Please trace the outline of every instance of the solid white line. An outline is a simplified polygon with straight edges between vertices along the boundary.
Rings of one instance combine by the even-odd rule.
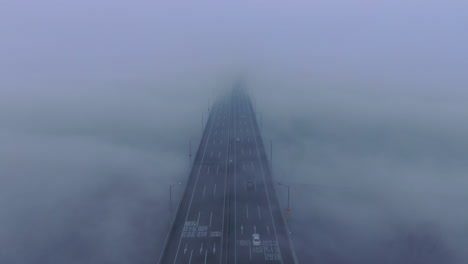
[[[227,182],[227,172],[229,153],[229,144],[226,144],[226,154],[227,152],[226,158],[225,165],[226,163],[225,178],[223,201],[223,215],[221,219],[222,221],[222,233],[224,230],[224,223],[225,211],[226,205],[225,207],[226,202]],[[224,233],[221,239],[221,245],[220,260],[220,264],[222,263],[223,257],[223,251]],[[230,134],[229,125],[230,125],[228,122],[228,133],[227,137],[229,141]],[[230,118],[231,113],[230,108],[228,114]],[[218,168],[219,170],[219,165]]]
[[[208,175],[210,172],[210,166],[208,166],[207,173]]]
[[[203,198],[205,196],[206,186],[205,184],[203,191]]]
[[[212,220],[212,216],[213,214],[211,211],[210,216],[209,227],[211,227]]]
[[[269,207],[270,214],[273,225],[273,227],[275,235],[275,240],[278,242],[276,229],[272,212],[271,205],[269,197],[268,190],[266,184],[265,174],[264,171],[260,158],[260,154],[258,146],[258,143],[255,136],[254,135],[254,139],[257,152],[257,156],[260,166],[262,172],[263,180],[264,185],[268,203]],[[250,117],[251,125],[252,129],[255,135],[255,130],[253,126],[252,118],[252,114],[250,114],[249,117]],[[280,262],[283,263],[281,252],[281,248],[279,245],[278,247],[280,259]],[[249,109],[251,113],[251,109],[249,107]]]
[[[187,222],[193,200],[193,199],[196,189],[199,177],[203,162],[206,152],[207,146],[208,144],[206,143],[205,146],[203,153],[201,162],[199,166],[199,168],[193,189],[192,194],[186,216],[184,224]],[[182,239],[182,231],[181,233],[176,253],[174,260],[174,264],[176,263],[180,247]],[[208,134],[208,138],[206,142],[209,142],[208,141],[210,136],[211,136],[211,132],[213,124],[212,122]],[[216,114],[218,110],[217,109],[214,113],[215,116]]]
[[[213,195],[217,194],[216,193],[216,186],[218,185],[214,184],[214,188]]]
[[[201,254],[203,250],[203,243],[202,241],[200,249],[199,254]]]
[[[207,250],[205,250],[205,255],[204,264],[208,263],[206,262],[207,260]]]
[[[198,213],[197,223],[199,223],[200,215],[200,210]]]
[[[189,262],[189,264],[191,263],[193,252],[193,248],[191,251]]]
[[[237,165],[237,155],[236,151],[237,147],[237,144],[234,144],[234,181],[235,195],[234,199],[235,205],[234,209],[235,217],[234,221],[235,229],[235,234],[234,232],[235,237],[234,242],[235,247],[234,258],[235,259],[234,264],[237,264]],[[235,101],[233,105],[234,107],[234,121],[236,120],[236,113],[237,107]],[[236,130],[236,122],[234,122],[234,135],[235,139],[237,135]]]

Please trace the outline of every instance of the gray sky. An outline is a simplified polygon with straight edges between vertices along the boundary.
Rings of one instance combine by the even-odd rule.
[[[320,263],[462,263],[466,256],[468,214],[463,205],[467,203],[468,115],[468,34],[468,2],[452,0],[370,1],[277,1],[95,1],[21,1],[5,0],[0,7],[0,192],[0,263],[150,263],[158,256],[163,234],[167,228],[167,185],[187,178],[188,162],[186,155],[188,140],[198,140],[201,130],[201,113],[207,110],[209,97],[230,86],[233,77],[240,72],[247,73],[251,90],[262,116],[265,140],[273,139],[275,143],[275,177],[292,185],[294,189],[291,225],[301,264],[315,260]]]

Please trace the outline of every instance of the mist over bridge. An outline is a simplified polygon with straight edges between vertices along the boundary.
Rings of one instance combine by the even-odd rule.
[[[254,263],[297,263],[286,222],[276,196],[271,171],[257,122],[255,112],[250,99],[242,84],[237,84],[229,95],[221,98],[214,103],[207,121],[200,144],[195,156],[185,191],[172,222],[159,262],[160,264],[193,263],[218,263],[223,264]]]

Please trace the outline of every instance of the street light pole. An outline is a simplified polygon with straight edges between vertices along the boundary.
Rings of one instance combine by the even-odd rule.
[[[263,121],[262,123],[263,118],[262,117],[262,113],[260,113],[260,129],[262,132],[262,125]]]
[[[279,182],[278,181],[278,185],[282,186],[286,188],[287,188],[288,193],[287,204],[286,213],[287,211],[287,216],[289,216],[290,212],[290,186],[288,185],[283,184]]]
[[[172,222],[173,217],[172,200],[172,188],[177,185],[179,185],[182,183],[180,182],[176,184],[170,184],[169,187],[169,193],[170,197],[169,202],[170,218]]]
[[[270,161],[272,167],[272,140],[270,140]]]
[[[288,193],[287,206],[289,209],[290,207],[290,186],[288,185],[283,184],[279,182],[278,181],[278,185],[282,186],[286,188],[287,188]]]
[[[192,165],[192,143],[191,145],[192,141],[190,138],[189,145],[189,162],[190,160],[189,164],[191,168]]]

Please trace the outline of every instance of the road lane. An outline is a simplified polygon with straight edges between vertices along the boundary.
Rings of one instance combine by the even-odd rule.
[[[194,163],[185,192],[173,223],[160,263],[218,263],[222,264],[261,263],[294,263],[293,253],[284,220],[276,196],[264,148],[255,118],[252,105],[248,96],[242,89],[234,89],[231,95],[218,101],[212,108]],[[254,245],[252,239],[254,233],[259,234],[261,241],[260,245]],[[246,187],[248,181],[253,181],[254,189]]]

